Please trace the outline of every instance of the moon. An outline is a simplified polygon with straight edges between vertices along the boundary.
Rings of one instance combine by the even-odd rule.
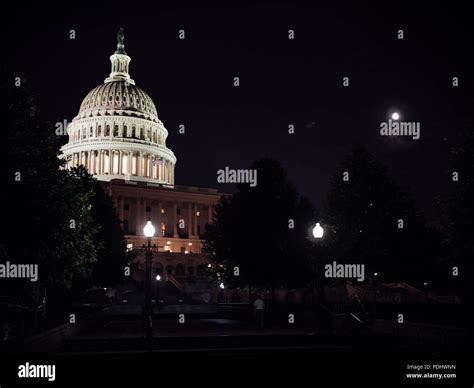
[[[391,116],[391,117],[393,120],[397,120],[401,117],[400,116],[398,112],[393,112]]]

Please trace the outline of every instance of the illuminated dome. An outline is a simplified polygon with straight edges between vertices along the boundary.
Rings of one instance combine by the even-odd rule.
[[[126,81],[111,81],[98,86],[90,91],[83,101],[78,114],[75,118],[81,118],[95,116],[116,114],[134,117],[142,117],[154,121],[158,121],[156,108],[151,98],[141,88]]]
[[[83,164],[98,180],[109,181],[113,179],[121,179],[168,185],[174,185],[174,168],[177,160],[174,154],[166,145],[168,131],[158,117],[157,110],[150,96],[137,86],[129,74],[129,66],[131,59],[126,53],[123,45],[124,35],[123,30],[119,29],[117,49],[111,57],[111,73],[102,84],[91,90],[84,99],[77,115],[68,126],[69,142],[61,148],[62,153],[60,157],[66,159],[68,168]]]

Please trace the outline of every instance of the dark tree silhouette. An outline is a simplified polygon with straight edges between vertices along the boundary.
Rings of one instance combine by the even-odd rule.
[[[430,235],[424,227],[422,218],[416,213],[412,200],[389,176],[384,166],[373,157],[361,145],[355,145],[349,155],[335,174],[332,181],[332,186],[326,203],[324,223],[328,231],[327,237],[332,259],[339,262],[362,263],[366,264],[366,279],[376,271],[383,280],[413,282],[420,286],[429,275],[433,257],[428,257],[424,251]],[[403,228],[399,228],[403,223]]]
[[[293,184],[288,180],[285,172],[278,162],[267,158],[254,163],[250,168],[258,171],[257,187],[251,187],[245,184],[239,184],[237,192],[231,196],[223,197],[217,207],[213,224],[208,226],[204,242],[205,248],[209,253],[214,266],[214,273],[229,285],[250,286],[271,289],[275,299],[275,288],[280,286],[293,287],[305,285],[311,276],[307,269],[311,246],[308,240],[308,231],[314,218],[314,209],[308,200],[299,196]],[[234,275],[237,266],[239,271],[239,276]]]
[[[124,248],[116,218],[102,190],[82,166],[67,171],[62,168],[63,162],[58,159],[59,148],[65,139],[56,135],[54,125],[39,121],[34,101],[23,86],[15,87],[15,76],[2,69],[1,74],[0,91],[5,100],[1,107],[1,113],[5,121],[3,132],[9,149],[0,156],[3,187],[0,192],[1,200],[9,214],[5,230],[0,237],[0,262],[39,264],[39,282],[33,283],[28,280],[12,279],[0,282],[0,293],[15,302],[33,310],[39,305],[45,306],[46,315],[53,324],[57,319],[64,322],[66,316],[62,309],[71,297],[73,291],[79,294],[93,280],[101,279],[108,284],[112,275],[115,280],[118,265],[123,272],[123,261],[119,253]],[[117,258],[116,265],[110,267],[110,273],[104,274],[103,268],[112,262],[111,255]]]

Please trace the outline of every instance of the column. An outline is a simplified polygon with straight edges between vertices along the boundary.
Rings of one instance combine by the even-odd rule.
[[[191,237],[193,233],[192,232],[192,204],[190,203],[188,203],[188,218],[187,222],[188,238],[190,238]]]
[[[130,176],[132,176],[133,162],[133,152],[129,152],[129,161],[128,159],[129,164],[129,168],[128,172]]]
[[[148,156],[148,174],[147,174],[149,178],[153,178],[153,168],[152,157],[150,153]]]
[[[103,151],[101,150],[97,151],[99,152],[98,156],[99,160],[98,167],[98,174],[101,175],[103,174]]]
[[[194,236],[198,236],[197,228],[199,219],[197,216],[197,205],[195,204],[193,204],[193,218],[192,216],[193,222],[193,234]]]
[[[147,201],[143,197],[142,202],[142,220],[143,226],[148,220],[148,216],[146,212]],[[156,230],[155,228],[155,232],[156,234]],[[156,224],[155,227],[156,229]]]
[[[173,184],[174,184],[174,167],[175,167],[173,163],[171,166],[171,178],[170,183]]]
[[[118,175],[122,175],[122,152],[120,149],[118,152]]]
[[[118,213],[120,221],[123,223],[124,213],[124,199],[123,197],[119,197],[118,202]]]
[[[136,227],[135,234],[138,235],[136,236],[141,235],[143,226],[142,224],[141,215],[142,210],[141,209],[141,199],[139,198],[137,198],[136,207]]]
[[[214,206],[210,205],[208,207],[208,223],[211,224],[212,224],[213,220],[213,207]]]
[[[113,167],[113,151],[111,150],[109,150],[109,175],[112,175]]]
[[[172,217],[173,227],[173,237],[176,238],[178,237],[177,228],[177,204],[175,203],[173,203],[173,213]]]
[[[161,236],[161,231],[162,215],[161,211],[162,207],[162,203],[160,202],[158,202],[158,215],[157,219],[158,227],[158,235]]]
[[[95,151],[89,151],[91,152],[90,159],[90,166],[89,171],[91,174],[95,174]]]
[[[139,156],[137,166],[137,176],[142,176],[142,171],[143,159],[143,155],[141,151],[139,154]]]

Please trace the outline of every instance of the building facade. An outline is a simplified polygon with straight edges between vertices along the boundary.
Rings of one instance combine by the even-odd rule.
[[[146,221],[151,220],[157,230],[151,245],[156,245],[153,263],[153,272],[164,276],[183,292],[203,300],[212,299],[210,284],[204,280],[207,257],[202,251],[202,239],[207,223],[212,223],[214,208],[222,195],[215,189],[175,185],[175,167],[178,159],[166,144],[168,132],[158,115],[155,105],[147,93],[137,86],[129,73],[130,57],[126,54],[123,42],[123,29],[118,34],[117,50],[111,57],[111,72],[104,82],[89,92],[82,102],[78,114],[68,126],[68,143],[63,146],[61,157],[66,160],[66,169],[82,164],[101,183],[114,202],[126,236],[128,249],[140,248],[145,241],[143,230]],[[132,276],[137,282],[144,279],[144,257],[141,251],[137,250],[137,257]]]

